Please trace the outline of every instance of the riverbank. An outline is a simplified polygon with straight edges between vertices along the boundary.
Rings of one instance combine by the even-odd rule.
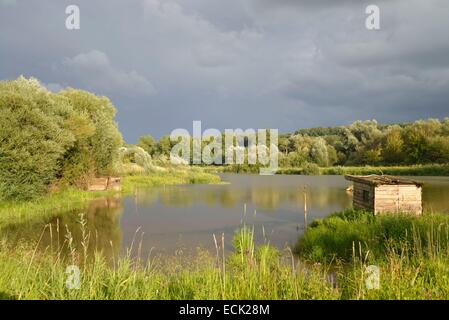
[[[296,245],[295,252],[305,259],[316,263],[329,264],[333,265],[338,275],[337,279],[341,292],[341,297],[352,299],[449,299],[449,214],[426,214],[422,216],[402,215],[383,215],[374,217],[371,213],[351,210],[347,210],[313,222],[303,236]],[[374,289],[367,286],[366,281],[369,277],[377,283]]]
[[[248,228],[236,235],[235,240],[236,249],[233,254],[225,258],[222,249],[221,237],[217,236],[217,250],[216,255],[199,250],[195,258],[178,256],[161,260],[153,257],[144,265],[139,260],[128,258],[118,258],[112,268],[99,253],[86,259],[92,259],[91,263],[80,265],[85,258],[83,252],[73,252],[73,259],[64,262],[57,252],[36,252],[31,246],[8,248],[4,243],[0,250],[0,299],[108,299],[160,299],[164,300],[183,299],[196,299],[200,300],[221,299],[338,299],[338,291],[332,287],[331,283],[326,281],[327,275],[326,270],[320,267],[310,268],[305,272],[302,265],[297,265],[293,256],[283,255],[287,260],[281,259],[281,253],[274,248],[266,245],[256,248],[251,244],[252,237]],[[79,266],[79,287],[76,281],[71,283],[79,289],[67,289],[67,265]]]
[[[301,167],[284,167],[278,169],[277,174],[282,175],[344,175],[348,174],[357,175],[382,174],[404,176],[449,176],[449,164],[429,164],[427,165],[393,166],[344,166],[322,167],[315,166]],[[256,166],[246,166],[208,166],[204,167],[204,171],[212,173],[221,173],[225,172],[234,173],[251,173],[258,174],[260,169]]]
[[[119,192],[110,191],[106,192],[90,192],[71,188],[59,191],[31,201],[11,202],[0,202],[0,229],[6,225],[45,220],[51,217],[56,213],[65,212],[75,209],[84,208],[91,200],[115,194],[124,195],[130,194],[137,187],[154,187],[166,185],[189,184],[199,183],[206,184],[211,184],[220,183],[220,178],[215,175],[207,173],[200,169],[195,169],[177,170],[173,170],[165,172],[157,172],[150,175],[140,175],[126,176],[122,177],[122,190]]]
[[[375,166],[353,167],[336,167],[320,168],[320,175],[344,175],[348,174],[355,175],[384,174],[388,175],[409,176],[449,176],[449,164],[444,165],[436,164],[429,165],[424,165],[402,166]]]
[[[88,250],[73,251],[68,261],[63,259],[58,250],[50,249],[45,252],[37,251],[28,243],[11,248],[5,243],[1,243],[0,258],[0,298],[21,299],[449,299],[449,216],[441,214],[429,214],[419,217],[401,215],[373,217],[370,213],[349,210],[313,222],[299,241],[295,251],[299,254],[299,261],[289,250],[281,251],[268,245],[255,246],[252,228],[245,227],[236,233],[233,241],[234,252],[225,258],[221,236],[216,236],[216,254],[199,250],[195,258],[176,256],[162,260],[152,256],[145,265],[139,258],[116,258],[113,268],[107,264],[99,251],[89,258],[84,256]],[[80,265],[79,289],[67,289],[67,265]],[[88,258],[92,263],[83,264]],[[376,269],[378,274],[369,272]]]

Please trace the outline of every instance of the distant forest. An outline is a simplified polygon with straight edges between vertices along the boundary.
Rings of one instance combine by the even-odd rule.
[[[283,134],[279,137],[279,163],[281,167],[299,167],[309,164],[315,164],[321,167],[337,165],[402,165],[444,163],[449,163],[449,117],[442,120],[436,119],[420,120],[413,123],[382,125],[375,120],[357,121],[348,126],[324,127],[297,130],[295,133]],[[168,136],[164,136],[157,142],[150,134],[139,138],[138,145],[153,156],[169,155],[172,144]]]

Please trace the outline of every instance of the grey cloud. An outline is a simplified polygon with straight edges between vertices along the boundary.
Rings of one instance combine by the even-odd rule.
[[[65,58],[62,64],[62,69],[66,76],[86,86],[91,90],[98,91],[107,94],[120,92],[121,94],[130,96],[137,95],[141,95],[145,96],[152,95],[156,93],[154,86],[144,77],[135,71],[125,72],[114,67],[105,53],[97,50],[93,50],[86,53],[81,53],[71,58]]]
[[[73,3],[68,0],[55,1],[44,0],[32,2],[17,1],[15,5],[1,6],[0,14],[0,55],[0,78],[14,78],[21,74],[38,77],[52,91],[68,86],[83,88],[109,96],[118,109],[118,121],[126,139],[132,143],[141,134],[149,133],[159,136],[179,127],[191,128],[192,120],[202,120],[206,127],[226,128],[273,127],[285,132],[302,127],[344,124],[356,119],[373,118],[387,122],[415,120],[419,118],[449,116],[449,4],[448,0],[340,1],[247,0],[243,1],[199,0],[143,0],[133,1],[111,0],[105,1],[77,0],[81,10],[81,31],[69,32],[64,28],[65,6]],[[377,32],[366,31],[364,6],[372,2],[381,5],[381,30]]]
[[[0,0],[0,5],[9,6],[14,5],[16,4],[16,0]]]
[[[305,9],[318,8],[316,9],[330,8],[334,8],[340,6],[352,6],[359,5],[378,4],[382,4],[387,0],[378,0],[374,1],[370,0],[279,0],[275,1],[269,0],[253,0],[256,5],[262,7],[268,8],[279,7],[295,7]]]
[[[48,89],[50,91],[55,93],[60,91],[60,90],[64,89],[64,85],[57,83],[42,83],[42,85]]]

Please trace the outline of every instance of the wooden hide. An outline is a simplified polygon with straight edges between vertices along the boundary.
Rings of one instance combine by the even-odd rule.
[[[386,213],[409,213],[418,215],[422,214],[422,184],[411,180],[388,176],[383,176],[371,175],[369,176],[346,176],[347,180],[353,181],[353,207],[357,209],[362,209],[371,211],[375,214]]]

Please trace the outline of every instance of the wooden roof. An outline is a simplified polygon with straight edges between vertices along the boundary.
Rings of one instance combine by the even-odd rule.
[[[409,179],[402,178],[394,176],[386,175],[368,175],[364,176],[346,175],[345,178],[350,181],[363,183],[372,185],[376,186],[383,185],[415,185],[421,187],[422,183]]]

